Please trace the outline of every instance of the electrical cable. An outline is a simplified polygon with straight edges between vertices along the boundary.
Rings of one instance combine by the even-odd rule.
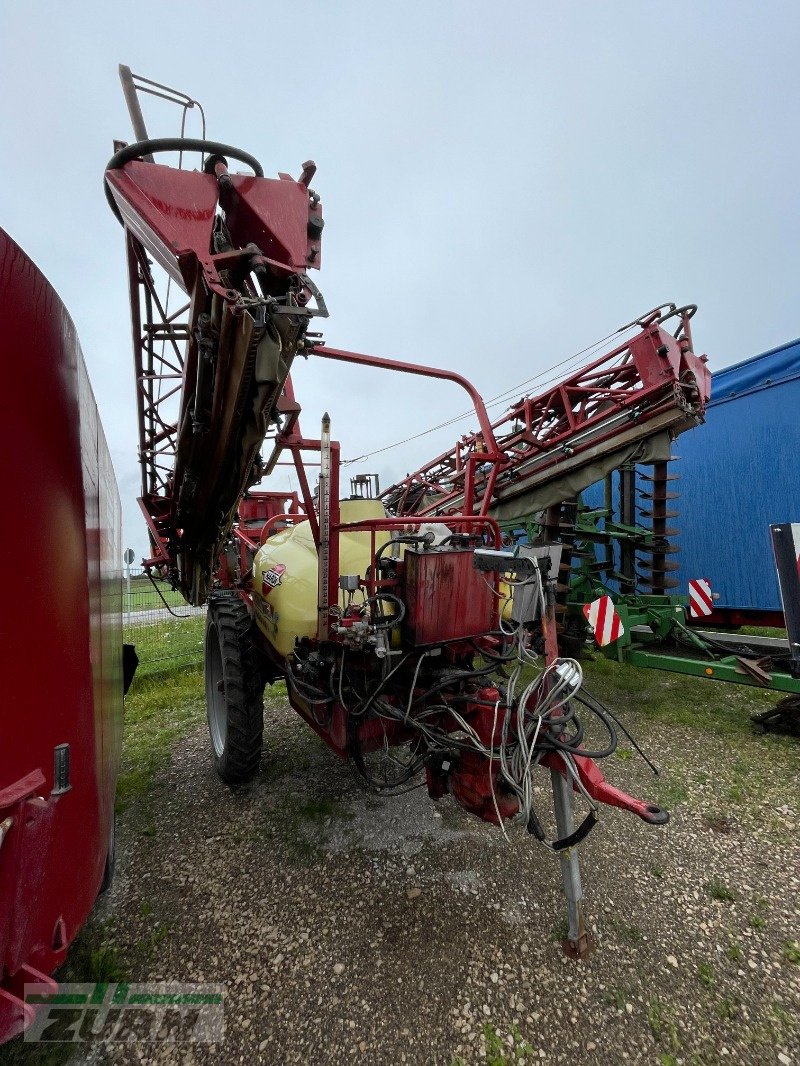
[[[498,823],[501,829],[503,836],[507,843],[510,843],[499,809],[496,796],[495,783],[495,776],[492,769],[492,765],[494,760],[494,739],[496,731],[498,710],[500,703],[499,698],[494,705],[493,721],[489,759],[489,779],[492,799]]]
[[[172,616],[181,619],[191,617],[190,613],[184,614],[179,614],[172,610],[155,581],[149,568],[147,568],[146,571],[147,575],[164,606]]]
[[[509,839],[498,796],[502,790],[515,798],[517,809],[512,824],[523,824],[550,848],[534,805],[533,772],[547,754],[557,756],[563,765],[562,771],[586,800],[593,820],[598,809],[581,777],[574,757],[600,759],[612,754],[618,745],[618,728],[657,774],[655,767],[616,716],[584,688],[581,664],[572,658],[559,658],[541,670],[529,647],[530,633],[518,626],[509,642],[504,630],[489,635],[500,640],[501,655],[486,652],[486,665],[430,671],[433,648],[426,648],[417,655],[412,667],[410,652],[364,694],[354,688],[347,665],[350,657],[344,651],[330,678],[332,690],[338,673],[337,701],[344,707],[347,686],[358,702],[348,714],[348,751],[359,779],[374,792],[392,794],[418,774],[428,760],[473,752],[487,760],[492,808],[505,839]],[[586,719],[578,713],[583,708],[602,725],[608,742],[590,747],[586,744]],[[366,718],[383,722],[383,744],[374,745],[381,734],[372,732],[366,753],[363,748],[362,725]],[[491,710],[491,735],[482,740],[475,715],[482,706]],[[530,664],[537,666],[537,673],[516,696],[523,669]],[[490,700],[478,695],[482,686],[493,685],[500,693]],[[468,642],[476,655],[485,653],[474,637]],[[516,663],[504,686],[503,666]],[[369,763],[369,751],[377,755],[377,762]],[[433,702],[439,692],[441,702]]]
[[[391,593],[381,591],[366,599],[366,604],[371,607],[374,604],[378,604],[380,601],[385,600],[395,604],[399,612],[394,615],[384,615],[382,612],[378,614],[378,619],[372,618],[371,624],[377,629],[389,630],[397,627],[404,620],[406,613],[406,607],[404,602],[397,596]]]
[[[559,381],[567,368],[572,369],[588,354],[592,354],[605,343],[625,332],[639,327],[637,323],[632,323],[614,331],[590,345],[569,356],[519,384],[489,399],[484,405],[487,410],[496,407],[529,386],[540,380],[539,388],[543,389],[549,384]],[[342,466],[364,461],[377,455],[409,443],[464,420],[475,416],[475,412],[472,408],[441,423],[398,441],[353,458],[341,461]],[[562,369],[561,375],[553,375],[552,370]]]
[[[505,663],[510,661],[516,657],[516,647],[512,644],[510,653],[496,655],[479,645],[476,638],[470,638],[469,643],[481,657],[490,661],[498,663]],[[490,638],[501,637],[505,637],[509,635],[500,630],[490,632],[479,639],[484,640]],[[500,642],[505,644],[505,641]]]
[[[615,714],[595,697],[582,685],[580,694],[576,697],[580,703],[584,703],[591,708],[592,702],[603,709],[605,713],[620,729],[643,760],[651,769],[655,777],[660,777],[660,771],[658,767],[647,755],[639,745],[627,728]],[[586,697],[590,702],[587,704]]]
[[[409,698],[404,720],[404,721],[407,726],[410,713],[417,681],[421,665],[427,654],[424,650],[417,662],[411,684],[409,690]]]

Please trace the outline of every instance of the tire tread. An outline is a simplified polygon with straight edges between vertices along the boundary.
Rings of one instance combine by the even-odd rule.
[[[224,677],[227,719],[226,741],[222,755],[214,758],[215,768],[222,780],[229,784],[240,784],[251,780],[259,770],[263,740],[263,686],[260,681],[257,651],[252,639],[252,621],[246,605],[239,597],[215,597],[209,602],[206,641],[211,640],[214,628],[219,642]]]

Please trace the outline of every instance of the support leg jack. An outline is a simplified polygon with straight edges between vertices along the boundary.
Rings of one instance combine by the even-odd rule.
[[[561,865],[562,885],[567,904],[568,930],[567,937],[562,940],[562,949],[568,957],[576,959],[587,958],[594,946],[585,928],[582,906],[582,890],[578,852],[577,847],[571,847],[560,853],[559,860]],[[572,810],[572,787],[562,774],[555,770],[551,770],[551,784],[553,789],[555,814],[558,836],[564,838],[570,836],[574,830]]]

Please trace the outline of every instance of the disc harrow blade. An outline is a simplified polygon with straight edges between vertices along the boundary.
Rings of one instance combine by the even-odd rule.
[[[645,560],[640,560],[638,565],[643,569],[655,573],[665,573],[675,571],[680,569],[680,564],[676,561],[655,558],[651,561]]]
[[[680,583],[676,580],[672,578],[664,577],[660,580],[656,581],[641,577],[639,584],[644,589],[649,589],[653,592],[666,592],[666,590],[678,588]]]
[[[678,499],[680,494],[663,491],[659,491],[654,487],[652,494],[639,489],[636,489],[640,497],[654,502]]]
[[[676,510],[672,511],[670,510],[666,510],[662,513],[658,513],[657,517],[667,519],[671,519],[679,516],[679,512]],[[654,510],[637,507],[637,510],[642,516],[651,518],[657,515]]]

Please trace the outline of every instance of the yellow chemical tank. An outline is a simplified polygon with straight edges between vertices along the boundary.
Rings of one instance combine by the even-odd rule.
[[[318,557],[309,522],[303,522],[270,537],[255,556],[253,571],[253,595],[256,623],[279,654],[285,657],[292,653],[296,638],[316,638],[317,628]],[[359,575],[363,578],[371,562],[371,534],[367,531],[342,531],[339,538],[339,575]],[[383,505],[378,500],[342,500],[340,507],[341,522],[345,524],[386,517]],[[391,539],[388,530],[376,533],[376,549]]]

